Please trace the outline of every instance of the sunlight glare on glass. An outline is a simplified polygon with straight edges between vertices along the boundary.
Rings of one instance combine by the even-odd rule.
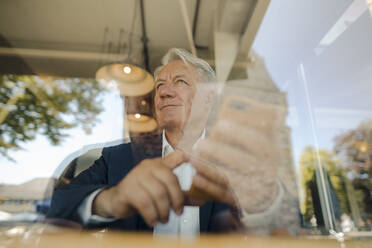
[[[353,23],[357,21],[368,8],[368,6],[371,7],[371,0],[354,0],[342,15],[330,29],[322,39],[318,45],[315,49],[315,54],[320,55],[327,46],[329,46],[345,32]]]

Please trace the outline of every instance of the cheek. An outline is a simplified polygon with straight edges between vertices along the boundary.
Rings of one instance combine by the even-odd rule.
[[[153,102],[155,111],[156,110],[157,110],[160,103],[160,98],[159,100],[160,97],[156,94],[154,97],[154,101]]]
[[[159,97],[157,93],[156,93],[153,100],[155,101],[153,101],[155,106],[159,103],[158,102]]]
[[[158,109],[159,103],[156,96],[154,98],[153,108],[155,116],[156,118],[160,112],[159,107]]]
[[[192,94],[190,93],[185,102],[186,102],[186,110],[185,108],[187,116],[187,117],[189,116],[193,107],[198,107],[196,103],[195,102],[195,106],[193,106],[194,101],[193,103],[194,94]]]

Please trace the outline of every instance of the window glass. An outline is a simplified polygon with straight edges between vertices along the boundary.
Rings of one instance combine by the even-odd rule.
[[[177,149],[183,151],[196,164],[214,169],[208,176],[221,176],[219,183],[230,190],[220,201],[234,206],[236,216],[220,216],[210,221],[223,230],[233,227],[243,233],[275,235],[372,235],[372,101],[371,95],[372,47],[372,6],[369,0],[327,1],[254,0],[133,1],[96,1],[52,2],[44,0],[24,1],[0,1],[0,226],[25,222],[30,225],[51,219],[53,224],[81,228],[87,225],[76,209],[96,190],[116,186],[133,168],[144,160],[163,157]],[[76,188],[83,190],[82,185],[91,187],[79,201],[60,207],[76,206],[69,218],[48,218],[47,213],[53,213],[53,196],[67,189]],[[182,188],[192,200],[190,205],[217,199],[193,184],[196,165],[190,169],[174,170]],[[181,52],[162,57],[172,48],[186,49]],[[115,148],[128,145],[128,150],[117,152]],[[181,138],[174,134],[182,126]],[[115,170],[124,163],[126,167]]]
[[[370,6],[367,1],[347,1],[342,3],[334,1],[298,3],[272,1],[254,44],[255,51],[263,57],[273,80],[281,91],[286,93],[289,109],[288,123],[290,127],[294,163],[298,177],[299,195],[302,219],[306,227],[314,229],[325,227],[345,232],[371,231],[371,208],[369,203],[371,198],[370,161],[370,139],[371,123],[370,74],[371,62],[369,58],[372,50],[368,44],[372,37],[372,33],[366,30],[372,23]],[[279,9],[286,9],[286,14]]]

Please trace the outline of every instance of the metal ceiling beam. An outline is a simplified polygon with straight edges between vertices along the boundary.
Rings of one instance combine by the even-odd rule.
[[[193,55],[197,56],[197,53],[194,41],[193,33],[192,32],[191,25],[188,14],[187,7],[186,8],[185,0],[179,0],[181,13],[183,18],[184,25],[185,27],[190,49]]]
[[[201,0],[196,0],[196,4],[194,13],[194,17],[192,27],[192,34],[195,46],[198,49],[208,49],[208,47],[206,46],[202,46],[197,44],[196,35],[199,13],[201,2]]]
[[[248,60],[248,55],[261,23],[271,0],[229,0],[220,0],[215,16],[214,25],[214,48],[217,79],[222,85],[226,81],[236,61],[241,61]]]
[[[16,48],[0,47],[0,56],[16,56],[37,58],[56,59],[79,60],[79,61],[83,60],[90,61],[98,61],[104,59],[107,61],[114,62],[121,61],[127,58],[127,55],[119,54],[104,53],[88,52],[72,51],[54,50],[36,49],[20,48]]]
[[[252,46],[257,33],[260,26],[265,15],[267,9],[270,3],[270,0],[258,0],[255,5],[252,15],[249,20],[240,41],[239,54],[247,56]]]
[[[215,44],[214,46],[215,60],[216,76],[218,83],[220,89],[222,89],[223,84],[227,79],[231,70],[238,52],[239,44],[239,34],[215,31],[214,36],[214,40]]]

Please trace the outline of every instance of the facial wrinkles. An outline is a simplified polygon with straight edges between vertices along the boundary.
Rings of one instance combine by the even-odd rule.
[[[162,111],[163,107],[170,105],[176,105],[183,106],[184,115],[181,119],[188,118],[191,111],[192,103],[195,93],[195,85],[199,78],[199,74],[194,75],[199,72],[188,66],[184,66],[182,67],[178,67],[174,72],[174,67],[166,68],[158,74],[157,86],[159,83],[163,84],[156,92],[156,107],[157,111]],[[178,88],[177,81],[181,79],[188,83],[185,88]],[[165,92],[161,92],[162,90],[166,90]]]
[[[166,73],[166,75],[161,75],[157,81],[157,85],[161,83],[162,84],[161,88],[157,89],[157,92],[160,104],[160,109],[167,105],[182,105],[182,94],[179,94],[179,93],[176,87],[175,89],[178,80],[183,80],[187,81],[186,77],[185,79],[185,75],[186,74],[177,72],[175,73]],[[167,92],[162,92],[162,91],[166,91]]]

